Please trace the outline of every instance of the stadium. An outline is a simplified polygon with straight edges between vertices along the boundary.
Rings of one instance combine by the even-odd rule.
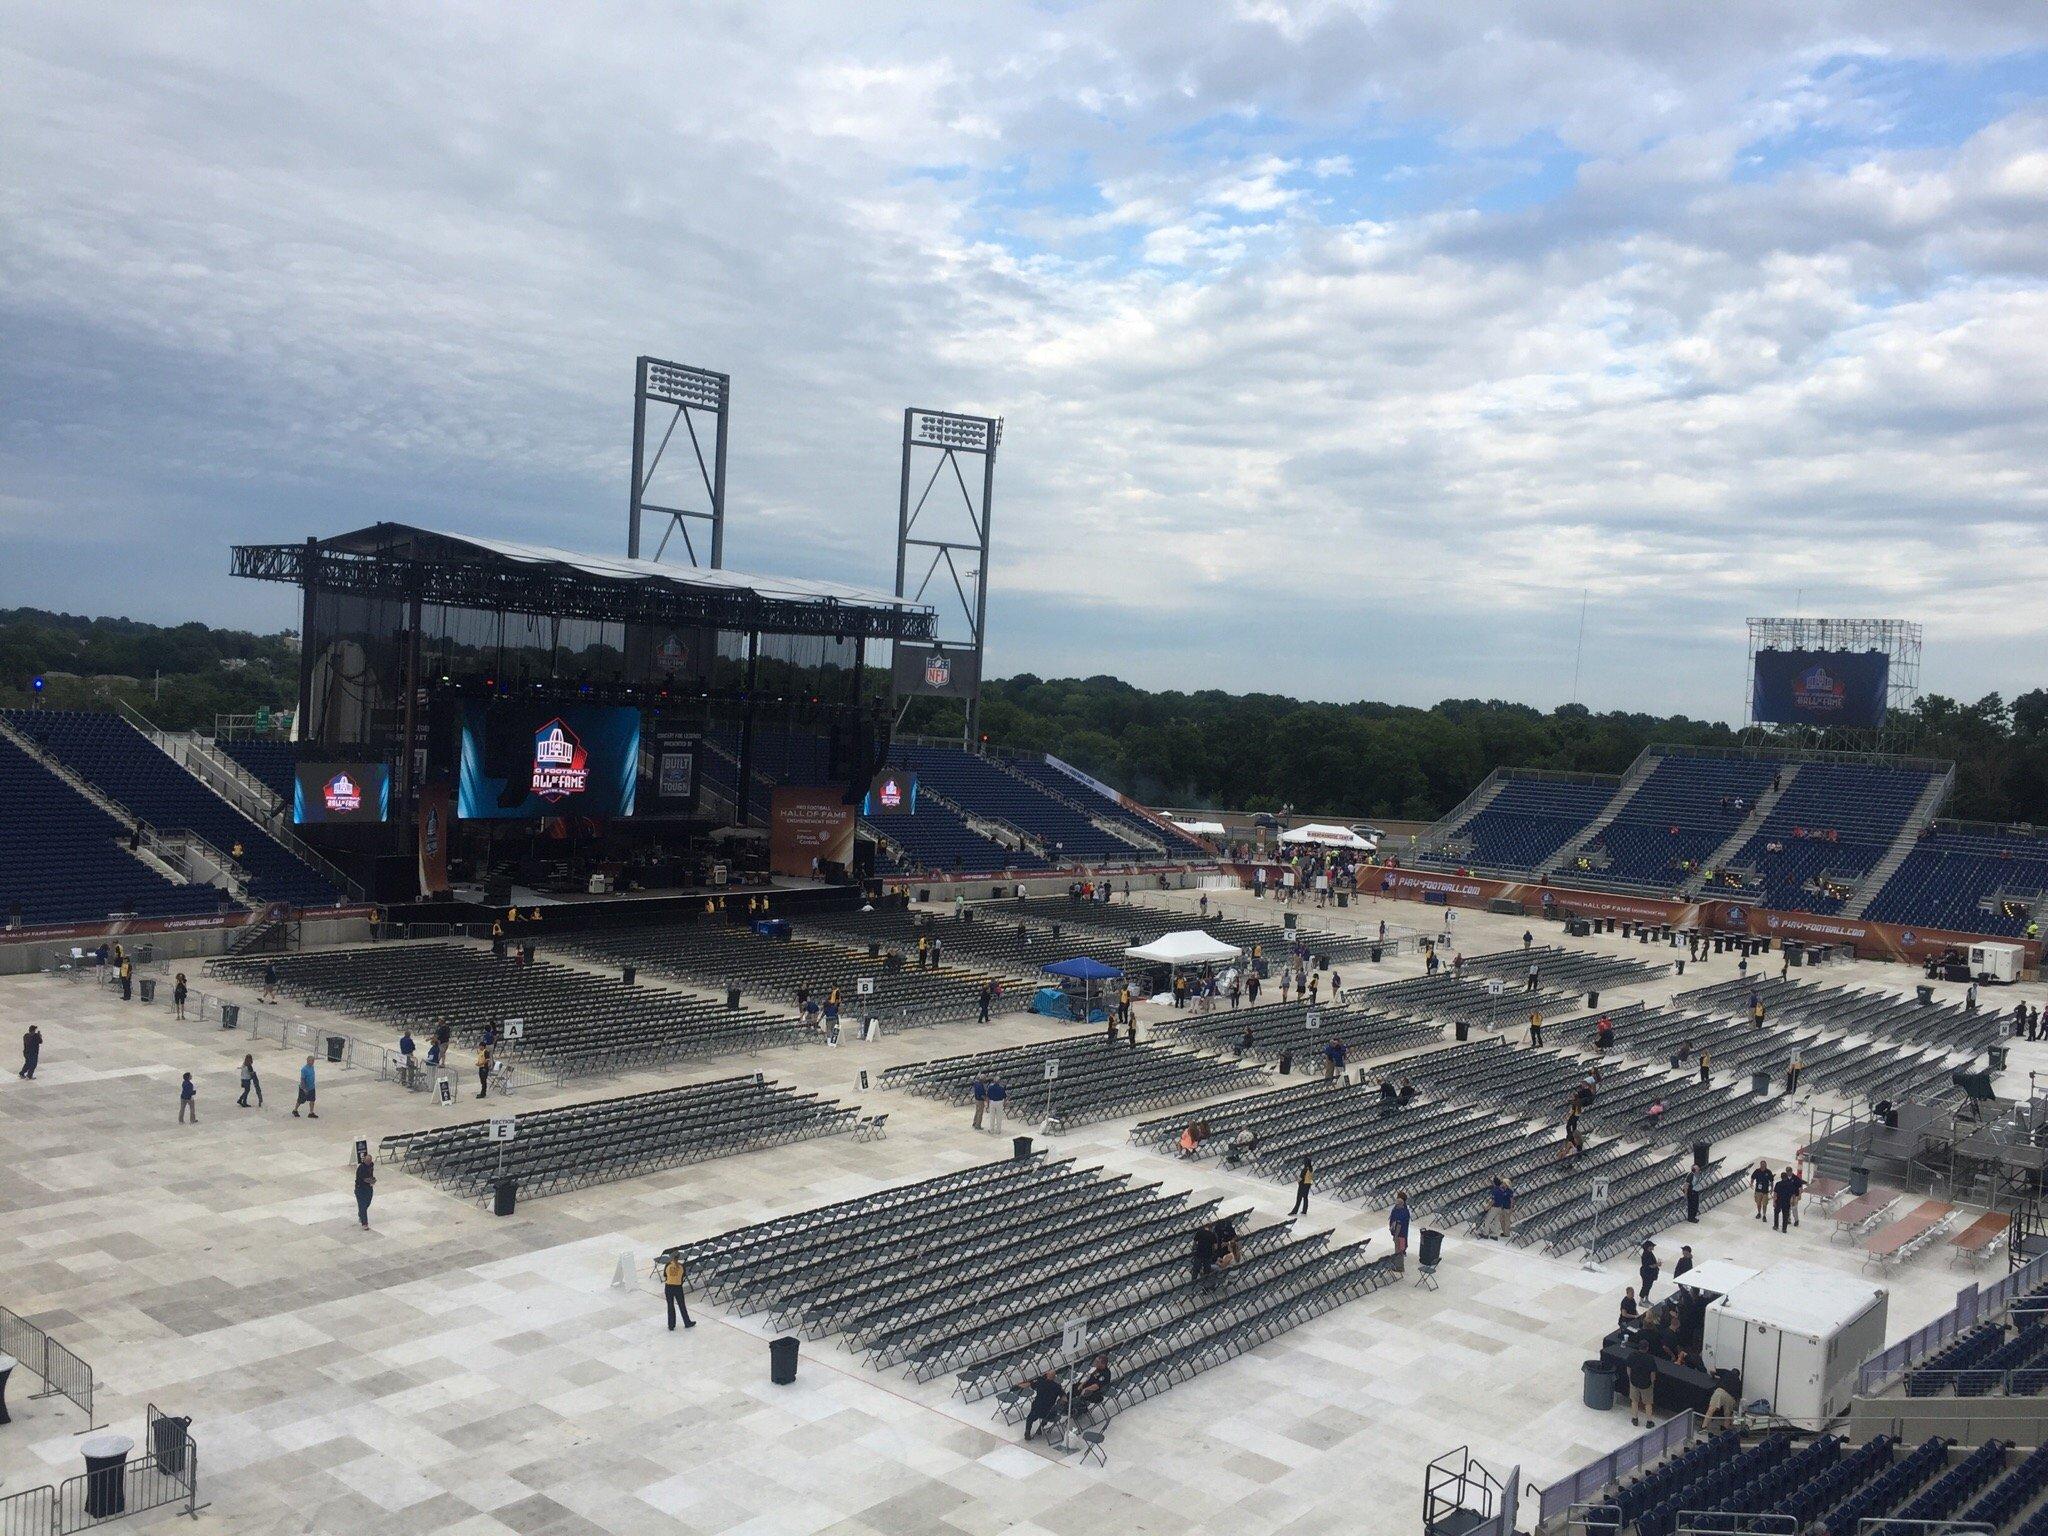
[[[1431,1536],[2041,1536],[2048,1528],[2048,990],[2041,973],[2048,848],[2030,821],[1983,819],[1991,754],[1933,727],[1955,627],[1915,610],[1798,613],[1745,589],[1741,676],[1681,676],[1707,721],[1642,717],[1571,767],[1504,734],[1378,803],[1226,797],[1107,751],[1113,729],[1020,724],[1037,657],[996,626],[1006,575],[1065,557],[1004,520],[1057,454],[998,403],[885,404],[890,478],[793,518],[746,477],[788,442],[745,412],[749,375],[657,355],[617,356],[602,471],[628,495],[519,523],[465,514],[454,491],[362,456],[338,470],[343,493],[282,500],[202,552],[251,612],[289,617],[242,646],[196,706],[171,659],[202,625],[0,615],[0,1013],[23,1045],[0,1105],[0,1536],[58,1536],[106,1525],[255,1532],[1266,1533]],[[1219,725],[1180,695],[1179,742],[1256,761],[1307,752],[1285,731]],[[110,632],[162,657],[174,685],[86,665]]]

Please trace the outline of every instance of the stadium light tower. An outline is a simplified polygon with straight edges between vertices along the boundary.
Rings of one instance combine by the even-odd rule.
[[[933,647],[910,650],[918,665],[904,666],[906,647],[899,646],[894,685],[899,697],[927,694],[962,698],[965,710],[965,742],[970,748],[977,742],[986,624],[986,585],[990,562],[994,466],[1003,428],[1003,420],[909,407],[904,412],[895,585],[895,595],[923,602],[942,565],[958,599],[959,613],[947,621],[953,605],[942,605]],[[924,566],[912,592],[911,582],[916,566]],[[980,461],[963,468],[962,459]]]
[[[642,556],[644,517],[649,513],[666,520],[651,558],[659,561],[673,534],[680,530],[691,566],[723,567],[730,376],[643,355],[637,359],[633,435],[633,457],[627,553],[630,559]],[[702,490],[704,507],[675,505],[649,498],[650,486],[680,424],[685,430]],[[649,405],[671,413],[650,458],[647,451]],[[688,525],[692,522],[709,523],[708,559],[701,562]],[[682,475],[689,502],[698,500],[696,487],[688,485],[687,468]],[[706,459],[704,435],[711,436],[711,457]],[[703,434],[698,418],[705,418]]]

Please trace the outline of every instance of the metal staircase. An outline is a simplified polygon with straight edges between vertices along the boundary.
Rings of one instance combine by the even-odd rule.
[[[1537,867],[1535,873],[1539,875],[1553,874],[1582,853],[1588,844],[1612,823],[1663,759],[1647,748],[1630,766],[1619,782],[1613,795],[1601,811],[1577,834]]]
[[[1703,890],[1708,871],[1719,871],[1757,833],[1800,771],[1799,763],[1788,763],[1778,770],[1775,786],[1764,790],[1734,832],[1701,861],[1701,867],[1680,886],[1686,897],[1695,897]]]
[[[1918,844],[1925,829],[1933,823],[1953,791],[1956,773],[1952,764],[1946,773],[1930,779],[1889,848],[1860,880],[1856,892],[1840,911],[1843,918],[1860,919],[1871,902]]]

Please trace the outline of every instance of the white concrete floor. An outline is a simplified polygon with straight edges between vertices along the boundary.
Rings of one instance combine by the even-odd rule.
[[[1082,1469],[1028,1446],[986,1412],[811,1342],[795,1387],[768,1384],[764,1321],[699,1307],[705,1327],[669,1335],[645,1263],[658,1246],[1001,1155],[958,1111],[856,1085],[859,1070],[1055,1032],[1032,1017],[904,1033],[867,1046],[813,1047],[516,1097],[522,1109],[755,1069],[890,1112],[890,1139],[873,1145],[834,1137],[532,1202],[504,1220],[388,1168],[366,1233],[355,1225],[349,1165],[352,1142],[475,1113],[472,1099],[447,1112],[366,1074],[324,1071],[319,1122],[289,1117],[294,1059],[261,1045],[269,1107],[242,1111],[232,1102],[244,1038],[53,977],[0,980],[0,1024],[18,1034],[36,1019],[48,1038],[36,1082],[0,1077],[0,1301],[40,1324],[96,1367],[101,1420],[139,1438],[144,1403],[194,1417],[208,1525],[232,1531],[938,1533],[1409,1533],[1419,1524],[1424,1462],[1466,1443],[1490,1466],[1547,1482],[1629,1437],[1627,1416],[1581,1406],[1579,1364],[1611,1322],[1633,1253],[1592,1272],[1523,1248],[1451,1240],[1437,1293],[1405,1284],[1353,1302],[1116,1420],[1107,1467]],[[5,1492],[80,1471],[78,1411],[17,1372],[0,1447]],[[1125,1119],[1057,1138],[1058,1150],[1284,1213],[1289,1189],[1129,1148]],[[1822,1222],[1778,1237],[1739,1199],[1691,1229],[1696,1255],[1760,1264],[1789,1256],[1852,1270],[1859,1256],[1829,1243]],[[1888,1277],[1894,1338],[1942,1311],[1966,1278],[1937,1247]],[[1807,1127],[1791,1112],[1722,1149],[1730,1157],[1789,1159]],[[1525,921],[1464,911],[1456,926],[1467,954],[1517,944]],[[1312,1219],[1384,1243],[1384,1213],[1318,1201]],[[1859,963],[1817,979],[1910,990],[1917,972]],[[1735,973],[1725,958],[1632,991],[1652,1000]],[[200,1083],[199,1125],[176,1125],[176,1083],[185,1069]],[[2019,1044],[2007,1086],[2048,1065],[2048,1047]],[[1380,979],[1421,969],[1406,958],[1346,980]],[[1389,923],[1412,927],[1427,909],[1388,902]],[[633,1255],[631,1287],[611,1285],[620,1254]],[[1646,953],[1604,937],[1580,946]]]

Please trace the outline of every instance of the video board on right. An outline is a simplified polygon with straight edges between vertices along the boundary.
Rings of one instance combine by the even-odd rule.
[[[1890,657],[1882,651],[1758,649],[1754,654],[1752,719],[1759,723],[1874,730],[1883,727],[1886,713]]]

